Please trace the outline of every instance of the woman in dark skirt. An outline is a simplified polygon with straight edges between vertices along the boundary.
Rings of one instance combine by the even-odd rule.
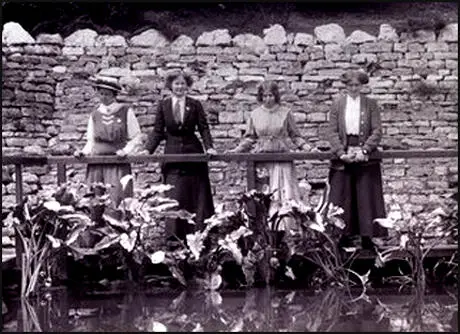
[[[373,223],[373,219],[386,217],[383,194],[381,168],[381,159],[372,159],[381,140],[382,135],[380,110],[376,101],[361,93],[363,85],[368,84],[368,76],[362,71],[348,71],[341,77],[346,86],[346,94],[341,96],[333,102],[330,113],[328,131],[328,137],[334,156],[330,165],[329,180],[331,188],[329,200],[334,204],[342,207],[344,211],[343,218],[346,224],[344,235],[341,241],[341,246],[356,246],[356,237],[361,237],[361,244],[363,248],[370,249],[374,247],[371,237],[383,237],[387,235],[387,231],[378,224]]]
[[[78,150],[74,154],[78,157],[96,155],[117,155],[123,157],[134,152],[140,143],[142,138],[141,130],[134,112],[125,104],[116,102],[116,97],[122,89],[114,78],[98,76],[93,80],[100,102],[99,106],[90,115],[87,128],[87,139],[86,144],[82,150]],[[131,165],[128,163],[125,164],[88,164],[86,178],[88,183],[99,182],[112,185],[109,192],[113,208],[117,208],[123,198],[129,197],[133,197],[133,186],[131,180],[124,190],[119,180],[124,176],[131,174]]]
[[[156,150],[162,140],[166,140],[164,154],[204,153],[203,147],[195,133],[197,129],[201,136],[207,154],[216,154],[205,113],[201,103],[197,100],[187,96],[188,89],[193,83],[191,76],[181,71],[177,70],[167,74],[165,86],[171,91],[171,95],[159,102],[154,128],[148,138],[147,149],[151,154]],[[179,208],[195,214],[195,227],[187,222],[179,219],[167,223],[167,230],[170,238],[176,236],[181,239],[196,229],[201,229],[205,220],[214,214],[214,207],[209,176],[208,166],[206,162],[175,162],[162,164],[163,183],[175,186],[168,195],[179,202]]]

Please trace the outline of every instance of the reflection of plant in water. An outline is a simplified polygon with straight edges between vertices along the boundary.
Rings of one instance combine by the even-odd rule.
[[[18,330],[65,332],[70,331],[119,331],[123,332],[146,331],[216,332],[221,331],[289,331],[331,331],[357,329],[372,326],[379,331],[441,331],[456,330],[455,325],[449,325],[458,309],[457,302],[447,306],[443,300],[421,303],[417,298],[406,303],[398,301],[400,296],[384,296],[383,300],[389,298],[386,305],[376,297],[369,301],[352,302],[343,289],[329,289],[318,294],[310,294],[300,291],[279,291],[268,288],[243,291],[230,291],[221,293],[214,291],[183,291],[174,298],[163,294],[148,295],[140,294],[128,294],[121,297],[113,297],[96,300],[78,300],[71,302],[67,295],[61,296],[45,297],[35,303],[25,299],[21,305],[23,310],[18,314]]]
[[[423,265],[426,257],[433,248],[443,243],[454,235],[458,235],[458,228],[457,224],[452,223],[453,219],[452,217],[457,215],[455,207],[455,213],[442,207],[419,213],[415,215],[411,212],[403,212],[399,204],[394,204],[387,218],[380,219],[376,219],[375,222],[385,227],[395,231],[399,246],[394,246],[382,252],[377,252],[375,263],[376,267],[382,267],[388,262],[395,259],[403,260],[409,264],[411,271],[409,275],[403,275],[392,278],[401,283],[401,288],[408,284],[413,285],[417,294],[424,295],[426,286],[426,276]],[[405,254],[400,252],[405,250]]]
[[[379,316],[378,322],[385,318],[389,318],[390,330],[404,332],[410,331],[419,332],[425,331],[432,332],[439,332],[452,331],[451,321],[456,311],[458,314],[458,301],[450,305],[444,305],[436,301],[425,303],[421,298],[414,296],[407,303],[387,305],[377,299],[377,305],[374,312]]]

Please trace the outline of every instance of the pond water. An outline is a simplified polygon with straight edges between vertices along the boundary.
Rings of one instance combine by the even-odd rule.
[[[69,331],[131,332],[148,331],[336,331],[363,332],[414,331],[458,331],[458,302],[455,294],[439,294],[427,295],[424,300],[415,300],[413,295],[406,294],[374,292],[365,299],[353,301],[347,293],[332,289],[316,293],[309,291],[288,291],[266,288],[243,291],[221,291],[217,292],[191,291],[175,291],[151,293],[134,293],[105,296],[77,296],[64,289],[58,290],[45,294],[38,299],[26,302],[15,299],[5,300],[8,310],[3,316],[3,332],[34,331],[56,332]]]

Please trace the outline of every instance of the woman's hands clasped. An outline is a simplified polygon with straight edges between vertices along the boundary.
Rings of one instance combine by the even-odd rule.
[[[366,162],[369,158],[367,154],[365,154],[361,148],[357,148],[359,149],[348,150],[348,153],[340,155],[340,159],[346,163],[362,162]]]

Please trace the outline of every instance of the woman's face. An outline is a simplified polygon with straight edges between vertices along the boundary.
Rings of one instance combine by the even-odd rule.
[[[105,105],[110,105],[115,99],[115,94],[112,90],[104,88],[98,88],[97,91],[100,101]]]
[[[357,97],[360,93],[362,88],[362,85],[357,78],[353,78],[346,84],[348,94],[353,97]]]
[[[265,107],[269,108],[273,107],[276,103],[275,96],[272,92],[268,91],[264,91],[262,95],[262,102]]]
[[[172,93],[177,96],[183,96],[187,93],[188,87],[185,78],[182,76],[178,76],[177,78],[172,81],[171,86]]]

